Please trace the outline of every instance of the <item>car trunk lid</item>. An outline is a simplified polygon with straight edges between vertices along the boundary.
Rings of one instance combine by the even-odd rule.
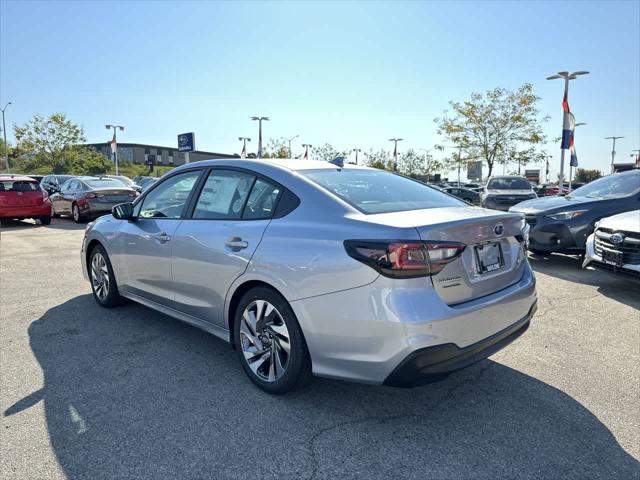
[[[100,189],[96,189],[91,191],[95,196],[95,201],[99,202],[110,203],[117,203],[130,202],[134,200],[136,196],[135,190],[128,188],[102,188]]]
[[[45,194],[39,187],[34,190],[29,189],[29,190],[24,189],[20,190],[0,190],[0,206],[5,207],[36,206],[40,205],[44,202]]]

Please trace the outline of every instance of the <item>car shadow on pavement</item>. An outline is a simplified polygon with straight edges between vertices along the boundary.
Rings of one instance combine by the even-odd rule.
[[[592,413],[561,390],[488,359],[441,382],[409,390],[316,379],[304,389],[284,396],[270,396],[256,389],[245,376],[234,351],[223,342],[199,330],[131,302],[111,311],[97,307],[90,295],[81,295],[49,310],[29,327],[30,345],[44,373],[44,387],[11,405],[3,414],[7,417],[21,414],[42,400],[51,444],[63,471],[71,479],[132,478],[365,478],[369,479],[426,478],[638,478],[640,464],[619,445],[610,431]]]
[[[640,283],[635,283],[623,277],[606,272],[582,268],[582,259],[574,256],[555,254],[546,255],[532,254],[529,258],[529,262],[536,273],[540,273],[571,282],[598,287],[598,292],[612,299],[640,310]]]
[[[40,221],[28,220],[9,220],[0,227],[0,231],[15,231],[19,230],[42,229],[69,230],[83,230],[86,228],[86,224],[77,224],[72,219],[66,218],[54,218],[50,225],[43,225],[38,222]]]

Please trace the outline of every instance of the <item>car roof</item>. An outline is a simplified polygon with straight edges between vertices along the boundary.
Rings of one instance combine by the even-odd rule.
[[[28,176],[22,175],[4,174],[0,174],[0,181],[5,181],[9,180],[18,181],[33,181],[35,182],[36,180]]]
[[[522,176],[514,175],[496,175],[498,176],[493,176],[488,180],[495,179],[522,179],[526,180],[526,177]]]
[[[230,159],[218,159],[204,160],[179,166],[175,170],[187,168],[195,166],[235,166],[240,167],[244,166],[250,169],[261,166],[267,165],[290,171],[296,171],[318,169],[331,169],[342,168],[368,170],[376,170],[369,167],[360,166],[352,164],[345,163],[343,167],[337,165],[329,162],[317,160],[285,159],[276,158],[250,159],[243,159],[234,158]]]

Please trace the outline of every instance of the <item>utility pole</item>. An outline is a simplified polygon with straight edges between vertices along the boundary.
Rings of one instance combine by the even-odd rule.
[[[394,142],[394,150],[393,154],[394,158],[393,168],[394,172],[397,171],[398,159],[398,151],[397,147],[398,143],[399,142],[404,140],[401,138],[393,138],[389,139],[390,142]]]
[[[113,161],[115,162],[115,174],[118,175],[118,164],[117,141],[117,136],[116,131],[118,130],[123,131],[125,127],[124,126],[107,124],[105,127],[107,129],[113,129],[113,138],[111,146],[112,150]]]
[[[247,141],[251,142],[251,138],[249,137],[238,137],[238,140],[243,142],[243,147],[241,155],[241,158],[246,158],[247,155],[246,146]]]
[[[290,138],[286,138],[286,139],[288,143],[289,158],[293,158],[291,143],[294,139],[299,137],[299,135],[296,135]]]
[[[565,121],[570,114],[568,102],[569,81],[577,78],[578,76],[588,74],[588,71],[578,71],[571,73],[567,71],[563,71],[548,77],[547,80],[564,79],[564,86],[563,107],[564,111],[563,122],[563,135],[565,130],[569,129],[570,125],[566,125]],[[561,195],[564,183],[564,168],[565,148],[562,148],[565,145],[561,145],[561,160],[559,179],[559,184],[558,195]]]
[[[355,160],[356,166],[358,163],[358,153],[361,152],[361,149],[357,148],[355,148],[351,150],[353,151],[351,152],[355,152],[356,158],[355,156]]]
[[[257,158],[261,159],[262,157],[262,121],[269,121],[269,117],[259,116],[253,116],[252,115],[251,120],[260,122],[259,123],[259,132],[258,149]]]
[[[611,172],[609,173],[614,173],[615,168],[614,165],[615,158],[616,152],[615,148],[616,144],[616,140],[624,138],[623,136],[612,136],[604,138],[612,140],[612,146],[611,159],[612,157],[611,164]]]
[[[12,104],[11,102],[8,102],[1,111],[2,113],[2,125],[4,141],[4,158],[6,167],[8,173],[10,168],[8,158],[8,148],[6,132],[5,117],[5,111],[8,106]]]
[[[312,146],[311,144],[302,144],[302,145],[305,149],[305,153],[303,158],[306,160],[310,159],[309,158],[308,152],[309,150]]]

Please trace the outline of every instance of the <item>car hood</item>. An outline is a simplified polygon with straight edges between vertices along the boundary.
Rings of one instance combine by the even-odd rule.
[[[605,228],[615,230],[620,230],[640,233],[640,210],[634,210],[605,218],[600,221],[599,228]]]
[[[571,209],[578,206],[587,206],[603,200],[584,197],[558,196],[550,196],[548,197],[543,197],[522,202],[515,206],[510,208],[510,211],[519,213],[530,214],[536,214],[540,212],[547,212],[553,210],[562,210]]]
[[[530,195],[534,193],[532,190],[526,189],[511,190],[501,189],[488,189],[485,191],[487,195],[495,196],[493,195],[519,196],[522,195]]]

